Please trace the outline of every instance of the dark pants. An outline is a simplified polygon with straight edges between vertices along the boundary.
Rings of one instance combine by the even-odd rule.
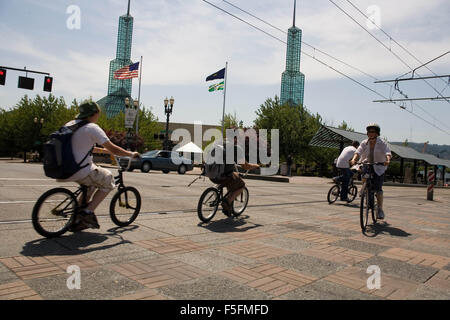
[[[341,196],[340,194],[341,200],[346,200],[348,197],[348,188],[351,177],[353,176],[353,171],[348,168],[340,168],[341,173],[342,175],[340,179],[341,183],[342,181]]]

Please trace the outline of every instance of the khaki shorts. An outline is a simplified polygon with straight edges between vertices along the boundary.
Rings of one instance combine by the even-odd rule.
[[[233,172],[233,174],[229,177],[227,177],[223,179],[212,179],[210,180],[214,183],[219,184],[227,188],[227,190],[232,192],[242,188],[245,186],[245,182],[243,180],[239,175],[237,172]]]
[[[102,167],[94,166],[94,170],[93,170],[84,178],[76,181],[78,184],[87,186],[97,188],[101,191],[105,192],[109,192],[115,188],[115,184],[113,174],[108,170]]]

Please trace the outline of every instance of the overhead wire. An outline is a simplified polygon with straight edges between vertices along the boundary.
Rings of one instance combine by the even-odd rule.
[[[389,99],[383,95],[375,90],[356,80],[344,73],[331,66],[312,55],[308,54],[302,50],[300,52],[309,57],[327,67],[338,73],[361,86],[379,96],[387,100]],[[241,18],[210,2],[206,0],[201,0],[204,2],[227,14],[240,21],[263,33],[280,42],[287,44],[287,42],[273,35],[250,23]],[[403,109],[432,126],[450,136],[450,132],[448,132],[439,127],[409,110],[402,108]],[[392,103],[400,107],[395,101],[389,101]]]

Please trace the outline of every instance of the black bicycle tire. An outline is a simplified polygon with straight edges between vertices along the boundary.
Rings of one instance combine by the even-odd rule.
[[[234,217],[239,217],[245,210],[248,205],[249,197],[249,192],[247,188],[247,187],[243,186],[245,187],[243,188],[247,194],[247,199],[244,207],[240,213],[236,213],[234,209],[234,207],[232,204],[231,208],[232,206],[232,213]],[[233,203],[234,205],[234,202]]]
[[[339,197],[340,191],[340,186],[336,184],[334,185],[329,189],[327,197],[328,203],[331,204],[335,202]],[[330,197],[332,193],[333,189],[334,189],[337,188],[338,190],[337,194],[334,198],[334,200],[333,201]]]
[[[364,201],[367,197],[368,200],[368,191],[369,190],[365,189],[361,196],[360,213],[360,225],[363,232],[365,231],[367,226],[368,221],[368,213],[365,212],[367,209],[364,203]],[[364,221],[364,215],[366,215],[365,224]]]
[[[111,219],[117,226],[122,227],[127,226],[134,222],[138,215],[139,215],[141,206],[141,197],[139,192],[136,188],[129,186],[127,186],[117,191],[113,197],[110,204],[110,215]],[[129,219],[125,222],[120,221],[116,216],[115,211],[115,202],[116,204],[121,193],[127,192],[125,191],[130,191],[135,194],[136,200],[136,206],[135,211]]]
[[[75,203],[74,209],[75,211],[79,207],[78,202],[73,192],[65,188],[54,188],[47,191],[39,197],[34,206],[32,212],[32,223],[35,230],[37,232],[41,235],[47,238],[52,238],[57,237],[65,233],[73,222],[75,215],[74,213],[64,227],[60,230],[56,232],[50,232],[44,229],[39,222],[39,211],[46,198],[47,198],[51,195],[58,193],[65,193],[72,198]]]
[[[206,223],[210,221],[215,215],[217,212],[219,204],[219,200],[215,207],[215,209],[211,216],[207,218],[204,217],[202,213],[202,207],[203,201],[207,194],[211,191],[215,192],[217,195],[218,200],[220,197],[219,192],[216,188],[212,187],[210,187],[205,190],[200,197],[197,208],[197,212],[198,216],[201,221]]]
[[[356,199],[358,190],[357,191],[357,187],[355,185],[351,185],[353,186],[350,186],[348,194],[349,195],[348,198],[348,202],[350,203],[354,201]],[[351,190],[355,190],[354,191],[352,194]],[[351,198],[350,196],[351,194]]]
[[[374,198],[373,201],[373,205],[371,209],[372,220],[374,224],[377,222],[377,215],[375,210],[375,206],[376,194],[374,193],[372,193]]]

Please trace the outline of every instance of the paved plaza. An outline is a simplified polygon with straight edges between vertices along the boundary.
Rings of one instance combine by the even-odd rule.
[[[124,174],[125,184],[136,187],[142,195],[142,212],[133,224],[119,229],[110,220],[108,210],[112,193],[96,211],[102,228],[78,233],[67,233],[57,239],[45,239],[35,232],[30,221],[32,208],[38,197],[51,187],[62,186],[75,189],[74,183],[58,183],[45,177],[41,165],[1,160],[0,166],[0,299],[208,299],[277,299],[288,300],[313,299],[450,299],[450,189],[435,189],[433,201],[426,201],[426,188],[384,186],[386,219],[362,234],[359,224],[359,198],[352,204],[337,203],[329,205],[325,198],[331,185],[330,179],[307,177],[292,177],[288,183],[246,179],[250,195],[249,205],[241,218],[229,219],[219,211],[209,224],[200,223],[195,210],[202,191],[213,184],[207,180],[200,180],[188,188],[188,184],[196,177],[193,172],[186,174],[151,172],[146,174],[136,171]],[[69,266],[79,266],[81,273],[81,289],[68,289],[67,281],[71,274],[66,271]],[[380,273],[380,288],[368,289],[368,266],[378,266]]]

